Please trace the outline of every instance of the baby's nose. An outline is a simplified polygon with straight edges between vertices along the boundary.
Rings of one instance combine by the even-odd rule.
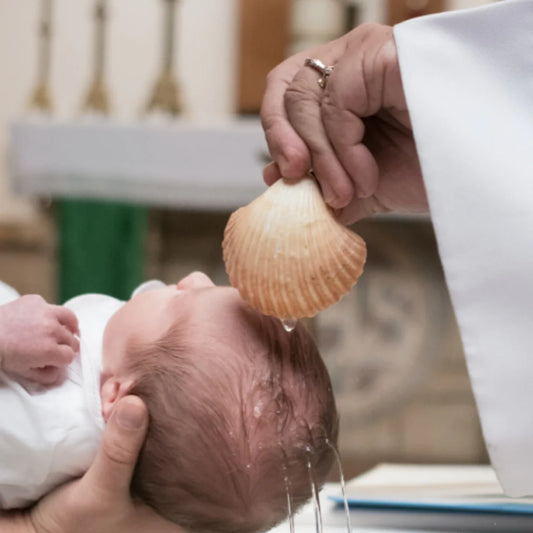
[[[212,280],[203,272],[195,271],[180,280],[177,284],[177,289],[181,290],[202,288],[211,287],[215,286]]]

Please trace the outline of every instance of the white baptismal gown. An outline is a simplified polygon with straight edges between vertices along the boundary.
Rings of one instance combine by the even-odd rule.
[[[77,315],[80,332],[80,352],[68,368],[66,380],[58,386],[46,387],[13,380],[0,371],[0,509],[22,508],[29,505],[61,483],[83,474],[90,465],[96,454],[104,426],[101,410],[100,389],[100,379],[102,364],[102,342],[104,330],[109,318],[125,303],[112,297],[98,294],[87,294],[73,298],[64,304]],[[19,297],[17,291],[0,281],[0,306]],[[143,284],[136,289],[133,295],[165,285],[154,279]]]

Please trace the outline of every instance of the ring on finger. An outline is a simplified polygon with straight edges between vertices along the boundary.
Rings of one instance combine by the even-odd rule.
[[[317,81],[318,85],[323,89],[325,89],[329,77],[334,68],[334,65],[327,66],[321,61],[319,59],[307,57],[305,61],[304,65],[312,68],[320,73],[321,77]]]

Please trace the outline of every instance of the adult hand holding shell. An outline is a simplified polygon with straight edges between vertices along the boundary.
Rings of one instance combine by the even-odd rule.
[[[348,224],[376,213],[392,211],[401,212],[427,212],[428,206],[401,77],[392,27],[366,23],[333,41],[295,54],[274,68],[267,77],[261,112],[261,117],[266,139],[273,162],[264,169],[263,178],[269,186],[281,177],[297,179],[312,167],[327,204],[335,208],[339,221]],[[331,70],[323,87],[319,84],[320,74],[305,61],[307,57],[318,59]]]

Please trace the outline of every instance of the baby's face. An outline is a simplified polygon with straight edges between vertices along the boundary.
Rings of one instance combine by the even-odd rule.
[[[228,336],[237,335],[236,323],[239,319],[239,313],[246,304],[241,300],[236,290],[230,287],[216,287],[209,277],[200,272],[193,272],[181,280],[176,284],[140,293],[126,303],[109,321],[104,334],[103,349],[103,360],[104,374],[118,376],[121,372],[127,348],[130,342],[149,343],[161,338],[170,327],[182,318],[187,322],[187,334],[201,339],[203,330],[208,327],[213,332],[213,327],[228,341]]]

